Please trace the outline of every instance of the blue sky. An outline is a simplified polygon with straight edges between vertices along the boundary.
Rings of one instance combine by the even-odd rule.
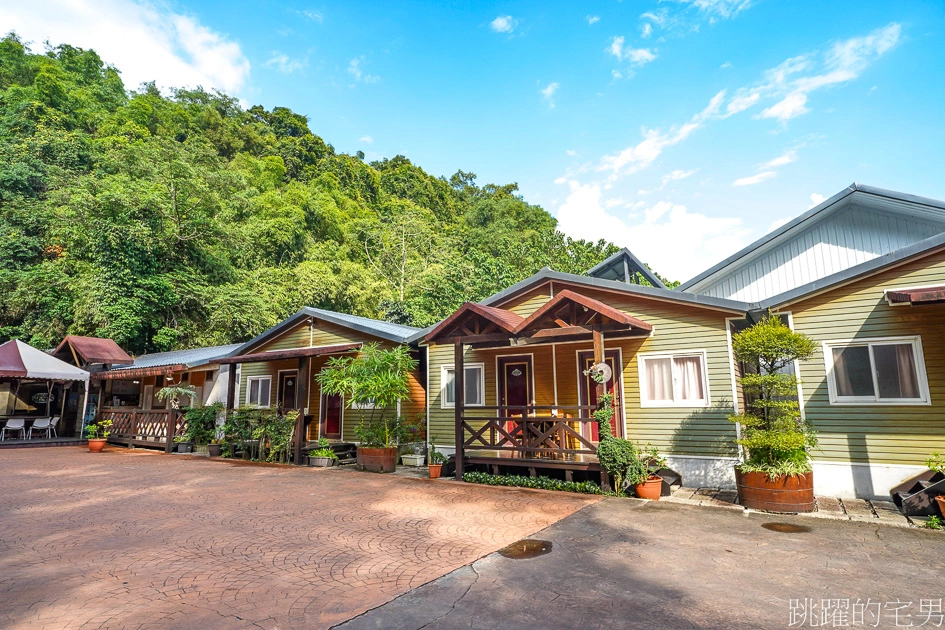
[[[854,181],[945,200],[945,36],[945,2],[776,2],[772,0],[725,0],[553,3],[428,3],[188,1],[155,4],[128,0],[50,0],[0,8],[0,28],[17,31],[39,49],[43,40],[93,47],[121,70],[128,85],[154,78],[161,86],[198,84],[223,88],[248,104],[283,105],[308,116],[313,130],[342,151],[364,150],[370,160],[403,153],[434,175],[449,175],[459,169],[478,173],[480,183],[517,181],[525,198],[557,216],[564,232],[582,238],[606,238],[630,248],[667,277],[685,280]]]

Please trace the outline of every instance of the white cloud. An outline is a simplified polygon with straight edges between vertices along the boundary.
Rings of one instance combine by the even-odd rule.
[[[356,82],[371,83],[375,83],[379,80],[379,76],[364,73],[362,69],[362,65],[365,61],[365,57],[363,55],[351,60],[347,69],[347,72],[353,76]]]
[[[661,179],[661,189],[665,187],[669,183],[673,181],[677,181],[688,178],[696,172],[696,170],[692,170],[686,171],[677,169],[665,175]]]
[[[518,23],[516,19],[509,15],[496,17],[490,24],[490,26],[493,31],[500,33],[510,33],[514,30]]]
[[[614,180],[621,176],[636,172],[647,167],[655,161],[665,148],[676,144],[687,138],[692,132],[702,127],[709,118],[716,117],[725,95],[723,90],[712,98],[706,108],[694,116],[684,124],[672,127],[669,131],[662,132],[654,129],[642,129],[643,140],[636,144],[612,155],[604,155],[595,170],[610,173],[609,179]]]
[[[264,65],[267,67],[273,68],[282,73],[289,74],[301,70],[305,64],[302,60],[293,59],[282,53],[275,51],[272,56]]]
[[[552,82],[540,91],[544,99],[548,104],[549,108],[555,108],[555,103],[553,97],[559,87],[559,83],[555,82]]]
[[[105,61],[117,66],[127,87],[137,88],[140,83],[153,80],[161,87],[194,87],[215,88],[237,94],[243,89],[250,75],[250,65],[239,45],[223,34],[205,27],[192,16],[173,12],[164,5],[152,5],[126,0],[45,0],[41,2],[12,2],[0,4],[0,19],[4,32],[15,31],[26,41],[33,43],[35,48],[47,40],[54,45],[64,43],[96,50]]]
[[[599,16],[595,16],[587,15],[585,19],[589,25],[592,25],[600,21],[600,17]]]
[[[816,90],[842,84],[858,78],[872,62],[895,47],[901,35],[901,26],[897,23],[891,23],[886,26],[875,30],[867,35],[836,42],[821,54],[811,53],[789,58],[779,65],[764,72],[761,81],[754,86],[738,89],[726,109],[730,115],[747,109],[764,99],[779,99],[775,103],[763,109],[756,117],[766,119],[775,119],[782,123],[812,111],[808,105],[809,95]]]
[[[573,150],[569,149],[567,151],[566,149],[566,153],[569,157],[573,157],[577,156],[577,152]]]
[[[795,149],[791,149],[779,156],[765,163],[761,167],[761,169],[771,169],[780,167],[792,163],[797,160],[797,152]]]
[[[641,26],[641,38],[645,39],[650,37],[652,33],[653,29],[651,24],[647,22]]]
[[[618,36],[613,38],[610,46],[605,50],[621,61],[628,61],[631,66],[641,66],[656,59],[655,49],[643,48],[624,48],[625,40],[624,36]]]
[[[733,65],[731,62],[727,61],[720,66],[720,69],[727,69],[733,67]]]
[[[620,246],[626,246],[661,274],[672,279],[685,280],[748,244],[749,231],[742,226],[741,218],[714,217],[688,211],[685,206],[662,201],[651,206],[633,205],[642,209],[643,217],[627,220],[608,213],[604,207],[610,203],[601,200],[601,187],[596,184],[583,185],[573,180],[567,180],[571,193],[558,210],[557,217],[560,229],[571,237],[593,240],[604,238]]]
[[[808,209],[810,209],[818,205],[826,200],[826,196],[816,193],[811,193],[810,198],[811,203]]]
[[[368,144],[373,144],[374,140],[371,135],[366,135],[359,138],[359,141]]]
[[[741,178],[734,181],[732,185],[737,187],[753,185],[761,183],[776,176],[778,174],[774,171],[764,171],[755,175]]]
[[[297,15],[306,19],[310,21],[316,22],[320,24],[324,22],[324,17],[322,13],[313,9],[305,9],[301,10],[294,10],[293,12]]]
[[[786,218],[780,218],[773,221],[769,226],[766,232],[766,234],[770,233],[791,221],[793,217],[788,217]]]
[[[685,4],[695,8],[704,13],[724,18],[729,18],[750,7],[753,0],[675,0],[683,4]]]

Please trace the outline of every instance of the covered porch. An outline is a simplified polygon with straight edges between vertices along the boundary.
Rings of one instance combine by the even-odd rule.
[[[625,418],[623,373],[631,355],[652,332],[652,325],[592,298],[565,289],[526,318],[504,309],[469,302],[427,335],[427,343],[453,345],[454,365],[444,367],[444,404],[453,405],[454,417],[457,480],[467,465],[482,465],[494,472],[510,467],[527,470],[533,476],[541,469],[562,471],[568,481],[576,471],[601,477],[602,485],[609,485],[596,456],[599,439],[598,424],[592,415],[605,391],[615,396],[612,426],[615,435],[623,435]],[[610,377],[599,384],[586,372],[590,367],[603,364]],[[495,383],[494,398],[486,384]]]

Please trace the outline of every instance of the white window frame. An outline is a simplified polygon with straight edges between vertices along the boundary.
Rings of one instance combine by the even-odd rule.
[[[358,410],[372,410],[377,408],[374,401],[369,399],[368,401],[360,402],[351,402],[351,409]]]
[[[451,409],[455,408],[455,403],[447,402],[446,396],[447,386],[447,371],[455,371],[455,364],[441,365],[441,382],[440,393],[441,409]],[[463,406],[470,407],[481,407],[485,405],[485,363],[472,363],[464,364],[464,369],[477,369],[481,372],[480,383],[480,398],[482,402],[473,404],[468,402]]]
[[[251,376],[246,378],[246,391],[245,393],[247,405],[255,405],[258,407],[271,407],[272,401],[272,378],[270,374],[265,376]],[[251,389],[251,385],[253,381],[257,381],[261,382],[265,380],[269,382],[269,399],[265,405],[258,403],[253,403],[250,401]]]
[[[826,341],[822,342],[830,405],[847,406],[931,406],[931,399],[921,340],[921,335],[897,337],[879,337]],[[912,344],[920,398],[894,399],[879,399],[878,380],[872,348],[875,345],[901,345]],[[833,349],[849,347],[861,347],[868,346],[873,380],[874,396],[859,396],[839,397],[837,388],[835,379]]]
[[[686,351],[641,353],[637,355],[640,390],[640,404],[642,408],[709,408],[711,399],[707,365],[707,350],[693,350]],[[651,401],[646,398],[647,384],[645,364],[646,359],[670,359],[688,357],[699,357],[701,361],[704,399],[700,401],[687,400],[683,401]],[[673,387],[674,397],[676,394],[676,373],[675,362],[671,362],[674,382]]]

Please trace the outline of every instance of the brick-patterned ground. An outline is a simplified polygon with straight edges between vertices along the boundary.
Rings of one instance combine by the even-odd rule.
[[[419,480],[319,469],[251,465],[117,449],[96,456],[81,448],[64,447],[0,452],[0,628],[320,628],[336,624],[548,526],[598,499],[579,495],[498,489],[445,481]]]

